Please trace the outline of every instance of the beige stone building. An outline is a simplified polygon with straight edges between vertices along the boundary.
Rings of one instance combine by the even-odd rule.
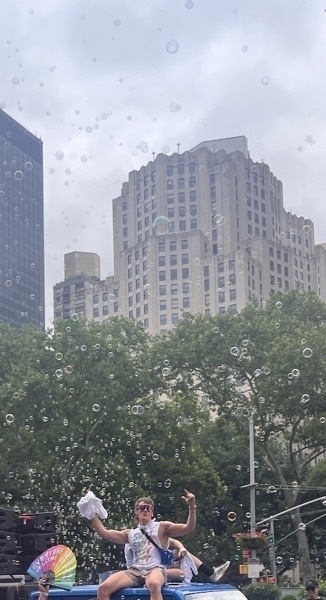
[[[265,162],[255,163],[249,156],[246,137],[240,137],[203,142],[191,150],[169,156],[162,153],[140,169],[129,174],[129,180],[122,185],[121,195],[113,201],[114,277],[100,281],[99,259],[88,253],[71,253],[65,256],[66,273],[64,283],[55,285],[55,319],[68,317],[73,312],[81,312],[75,302],[76,286],[84,280],[85,292],[84,313],[87,319],[103,320],[116,313],[140,320],[151,334],[162,333],[175,326],[184,312],[211,314],[239,311],[255,296],[261,305],[278,290],[302,289],[315,291],[322,299],[326,300],[326,247],[314,245],[314,230],[312,221],[292,214],[284,209],[282,184],[273,174]],[[59,297],[69,286],[70,302],[64,306]]]

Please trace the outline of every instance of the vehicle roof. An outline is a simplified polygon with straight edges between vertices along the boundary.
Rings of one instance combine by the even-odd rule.
[[[184,584],[170,584],[163,586],[162,591],[163,596],[181,598],[186,594],[195,594],[209,592],[237,592],[237,594],[242,594],[239,590],[231,585],[225,584],[197,583]],[[98,585],[76,585],[69,591],[52,587],[49,592],[49,597],[64,598],[79,597],[95,599],[97,594]],[[127,588],[122,588],[110,598],[117,600],[123,597],[133,596],[137,595],[138,598],[144,599],[149,597],[149,592],[147,588],[143,587],[131,587]],[[35,591],[30,594],[31,600],[38,600],[39,592]]]

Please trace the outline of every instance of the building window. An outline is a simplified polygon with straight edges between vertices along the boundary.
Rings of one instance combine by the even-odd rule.
[[[186,221],[184,220],[180,220],[179,223],[179,231],[185,231],[186,229]]]
[[[274,271],[274,262],[272,261],[270,261],[270,270],[273,271]]]
[[[209,291],[210,287],[209,283],[209,279],[205,279],[204,282],[204,291]]]
[[[129,316],[129,318],[133,318],[133,310],[130,310],[128,314]]]
[[[177,269],[171,269],[170,272],[170,279],[172,280],[176,280],[178,276],[178,274]]]
[[[183,253],[182,256],[182,264],[188,264],[189,262],[189,257],[188,253]]]
[[[99,308],[97,307],[93,309],[93,317],[95,318],[99,317]]]
[[[124,214],[123,217],[123,224],[127,224],[128,219],[128,215],[126,214]]]
[[[149,227],[149,217],[146,217],[145,220],[145,227]]]
[[[97,294],[93,296],[93,304],[97,304],[99,301],[99,295]]]
[[[195,187],[196,185],[196,178],[195,176],[191,176],[190,178],[189,176],[189,187]]]
[[[224,276],[220,276],[222,277],[218,277],[218,287],[221,288],[225,287],[225,280]]]
[[[170,254],[170,266],[174,266],[177,265],[177,256],[176,254],[172,254],[171,256]]]
[[[189,268],[182,268],[182,279],[186,279],[189,278]]]
[[[170,288],[171,295],[175,295],[178,294],[178,285],[177,283],[173,283],[172,285],[171,283],[171,290]]]
[[[185,179],[183,178],[178,178],[178,188],[184,188],[185,186]]]
[[[108,305],[104,305],[103,307],[103,311],[101,312],[103,312],[103,316],[107,316],[109,311],[108,309]]]
[[[168,207],[168,218],[173,218],[174,216],[174,207]]]
[[[177,171],[178,169],[178,174],[182,175],[183,173],[184,175],[184,164],[180,163],[179,165],[178,163]]]
[[[147,329],[148,329],[149,325],[149,319],[147,318],[145,319],[144,320],[144,328]]]
[[[183,300],[183,308],[189,308],[190,306],[190,297],[184,297]]]
[[[166,169],[166,175],[169,176],[173,176],[173,165],[168,165]]]
[[[252,220],[252,214],[250,210],[248,210],[247,213],[247,218],[248,220]]]
[[[190,216],[192,216],[192,217],[197,215],[197,206],[195,205],[191,205],[190,208]]]
[[[189,198],[190,202],[196,202],[197,200],[197,194],[196,190],[191,190],[189,193]]]
[[[165,252],[165,242],[163,241],[164,242],[159,242],[158,245],[158,252]]]
[[[146,313],[147,315],[149,311],[148,304],[144,304],[144,316]]]
[[[230,260],[229,261],[229,270],[234,270],[235,268],[235,261],[236,260],[232,259]]]
[[[125,211],[127,210],[127,202],[126,201],[122,203],[122,210]]]
[[[275,279],[274,275],[271,275],[270,277],[270,281],[271,285],[274,285],[275,283]]]
[[[123,237],[127,237],[128,235],[128,228],[126,227],[124,228],[123,229]]]
[[[128,305],[130,308],[133,304],[133,298],[131,295],[128,299]]]
[[[143,286],[147,285],[148,283],[148,276],[147,274],[143,276]]]
[[[236,281],[236,275],[233,273],[229,275],[229,282],[233,285],[235,285]]]
[[[162,296],[166,295],[166,285],[160,285],[159,288],[159,295]]]
[[[171,319],[172,325],[177,325],[179,318],[179,317],[178,313],[172,313],[172,315]]]
[[[114,305],[114,312],[118,312],[119,311],[119,307],[118,302],[115,302]]]
[[[136,293],[136,304],[139,304],[140,302],[140,292]]]
[[[160,314],[160,325],[166,325],[167,323],[167,315],[165,314]]]
[[[188,241],[186,238],[185,240],[181,240],[181,249],[188,249]]]
[[[181,203],[185,203],[185,192],[179,192],[178,195],[178,202]]]
[[[166,260],[164,255],[160,256],[159,257],[159,267],[164,267],[166,263]]]
[[[219,295],[218,299],[220,303],[224,303],[225,301],[225,292],[223,291],[218,293],[220,294]]]
[[[136,318],[139,318],[141,315],[141,311],[140,307],[137,307],[136,310]]]
[[[230,301],[235,300],[236,300],[236,291],[235,289],[231,289],[230,292]]]
[[[167,304],[166,299],[162,299],[164,300],[160,300],[160,311],[166,311],[167,307]]]
[[[185,217],[186,213],[186,207],[184,206],[180,206],[179,209],[179,217]]]
[[[185,294],[189,294],[190,292],[190,286],[189,282],[186,282],[182,283],[182,293]]]
[[[172,194],[168,194],[167,197],[167,204],[173,204],[174,202],[174,195]]]
[[[172,298],[171,301],[171,309],[178,309],[178,298]]]
[[[210,197],[211,199],[215,199],[216,197],[216,188],[215,186],[211,188],[210,191]]]
[[[248,234],[252,234],[252,227],[249,223],[248,226]]]
[[[167,182],[167,190],[173,190],[174,186],[174,182],[173,179],[168,179]]]
[[[128,284],[128,293],[132,293],[133,289],[133,284],[134,283],[130,282]]]
[[[196,230],[198,226],[197,219],[190,219],[190,229],[192,230]]]
[[[135,269],[135,275],[139,275],[140,271],[140,265],[138,264],[136,264]]]

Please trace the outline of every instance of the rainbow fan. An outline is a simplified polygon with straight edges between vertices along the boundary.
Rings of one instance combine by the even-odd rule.
[[[75,556],[71,549],[63,545],[57,545],[49,548],[33,561],[27,571],[27,573],[44,585],[49,585],[58,587],[67,590],[71,589],[75,582],[77,561]]]

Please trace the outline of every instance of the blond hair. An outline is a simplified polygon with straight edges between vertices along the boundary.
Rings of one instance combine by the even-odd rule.
[[[140,497],[142,498],[138,498],[135,503],[135,509],[137,509],[139,505],[139,504],[143,503],[150,504],[154,509],[154,502],[152,498],[150,497]]]

